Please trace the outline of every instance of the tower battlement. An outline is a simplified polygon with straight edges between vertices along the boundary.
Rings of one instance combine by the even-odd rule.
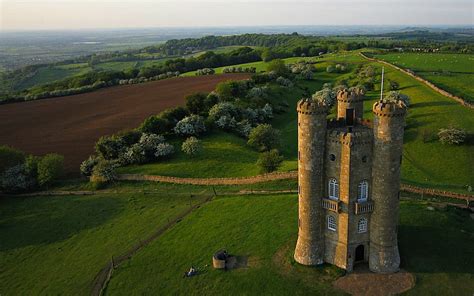
[[[328,131],[327,140],[334,143],[339,143],[350,146],[361,144],[372,144],[373,135],[372,130],[367,128],[363,129],[358,128],[357,130],[353,131],[334,129]]]
[[[353,102],[362,102],[364,99],[364,94],[362,90],[360,89],[354,88],[350,88],[352,89],[343,89],[337,92],[337,101],[346,103]]]
[[[328,109],[328,107],[325,103],[320,101],[316,101],[310,98],[305,98],[298,101],[297,106],[297,112],[300,113],[308,115],[316,114],[320,114],[327,113]]]
[[[401,117],[405,116],[407,107],[406,106],[401,100],[394,102],[387,102],[379,101],[375,102],[372,109],[374,114],[381,117]]]

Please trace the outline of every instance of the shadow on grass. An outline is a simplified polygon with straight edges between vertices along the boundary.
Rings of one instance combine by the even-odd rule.
[[[49,244],[61,241],[73,236],[86,229],[91,229],[102,224],[116,216],[120,210],[121,206],[121,201],[117,199],[105,197],[99,197],[70,196],[68,197],[35,197],[22,199],[12,198],[8,198],[1,201],[0,220],[0,251],[4,251],[19,248],[43,244]]]
[[[474,274],[474,250],[472,247],[474,244],[474,224],[470,218],[467,210],[463,210],[448,206],[447,208],[430,211],[424,208],[419,208],[416,217],[409,218],[417,220],[417,223],[402,224],[399,228],[399,243],[402,267],[410,272],[427,273],[463,273]],[[427,213],[420,215],[420,211]],[[430,224],[434,226],[424,226]],[[436,219],[439,221],[432,221]]]

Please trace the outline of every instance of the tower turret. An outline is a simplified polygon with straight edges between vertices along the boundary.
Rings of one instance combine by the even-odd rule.
[[[402,101],[390,102],[377,101],[373,106],[374,120],[374,143],[372,169],[372,199],[374,203],[374,210],[371,216],[370,223],[370,244],[369,267],[371,271],[381,273],[391,273],[399,270],[400,258],[399,254],[397,237],[399,209],[400,174],[406,107]]]
[[[363,119],[363,102],[364,94],[362,90],[357,88],[353,88],[349,89],[343,89],[337,92],[337,119],[344,119],[348,125],[354,125],[355,119]]]
[[[301,264],[308,265],[317,265],[323,263],[324,249],[324,236],[322,228],[324,216],[321,204],[324,192],[323,188],[324,158],[326,139],[326,133],[327,123],[326,118],[328,109],[325,103],[315,101],[311,99],[302,99],[297,103],[298,121],[298,153],[299,205],[298,238],[294,256],[295,260]]]

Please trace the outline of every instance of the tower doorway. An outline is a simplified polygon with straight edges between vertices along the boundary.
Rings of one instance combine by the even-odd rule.
[[[346,109],[346,124],[349,126],[353,126],[354,124],[354,117],[355,117],[354,113],[354,109],[350,108],[351,109]]]
[[[355,262],[357,262],[364,261],[365,257],[364,250],[364,245],[360,245],[356,247],[355,254]]]

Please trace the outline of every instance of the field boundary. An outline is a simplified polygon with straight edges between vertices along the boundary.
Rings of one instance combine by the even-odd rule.
[[[144,240],[135,245],[131,248],[121,255],[117,257],[112,257],[110,262],[106,263],[95,277],[92,285],[91,296],[99,296],[103,294],[112,276],[114,270],[118,267],[124,262],[128,260],[135,254],[144,247],[165,233],[165,231],[169,229],[188,215],[196,209],[199,208],[206,203],[212,200],[213,196],[211,195],[204,200],[192,206],[184,211],[164,225],[159,228],[150,236]]]
[[[366,56],[363,52],[358,53],[364,58],[370,61],[381,63],[390,66],[407,75],[410,76],[418,81],[423,83],[440,94],[453,100],[454,100],[464,106],[469,108],[474,109],[474,104],[471,103],[460,97],[454,95],[445,90],[442,89],[431,82],[405,69],[397,66],[391,63],[379,59]]]
[[[118,180],[123,181],[142,181],[159,182],[177,184],[211,186],[224,185],[248,185],[278,180],[298,179],[298,171],[290,171],[288,172],[279,172],[247,177],[219,178],[187,178],[167,176],[156,175],[124,174],[118,175]],[[469,201],[474,201],[474,194],[466,194],[443,190],[432,188],[422,187],[401,183],[400,189],[407,192],[426,195],[446,197]],[[0,196],[11,197],[57,196],[79,195],[112,194],[119,193],[115,190],[111,191],[104,190],[94,191],[72,191],[44,191],[21,194],[0,194]],[[277,193],[293,193],[298,191],[289,189],[276,191],[242,190],[236,193],[227,193],[224,195],[233,195],[237,194],[244,195],[248,194]],[[149,192],[142,192],[146,194]]]
[[[275,180],[294,179],[298,177],[298,171],[290,171],[288,172],[282,172],[272,173],[248,177],[219,178],[186,178],[166,176],[156,175],[127,174],[122,174],[118,176],[118,180],[137,181],[150,181],[159,182],[180,184],[197,185],[242,185],[253,184],[271,181]]]

